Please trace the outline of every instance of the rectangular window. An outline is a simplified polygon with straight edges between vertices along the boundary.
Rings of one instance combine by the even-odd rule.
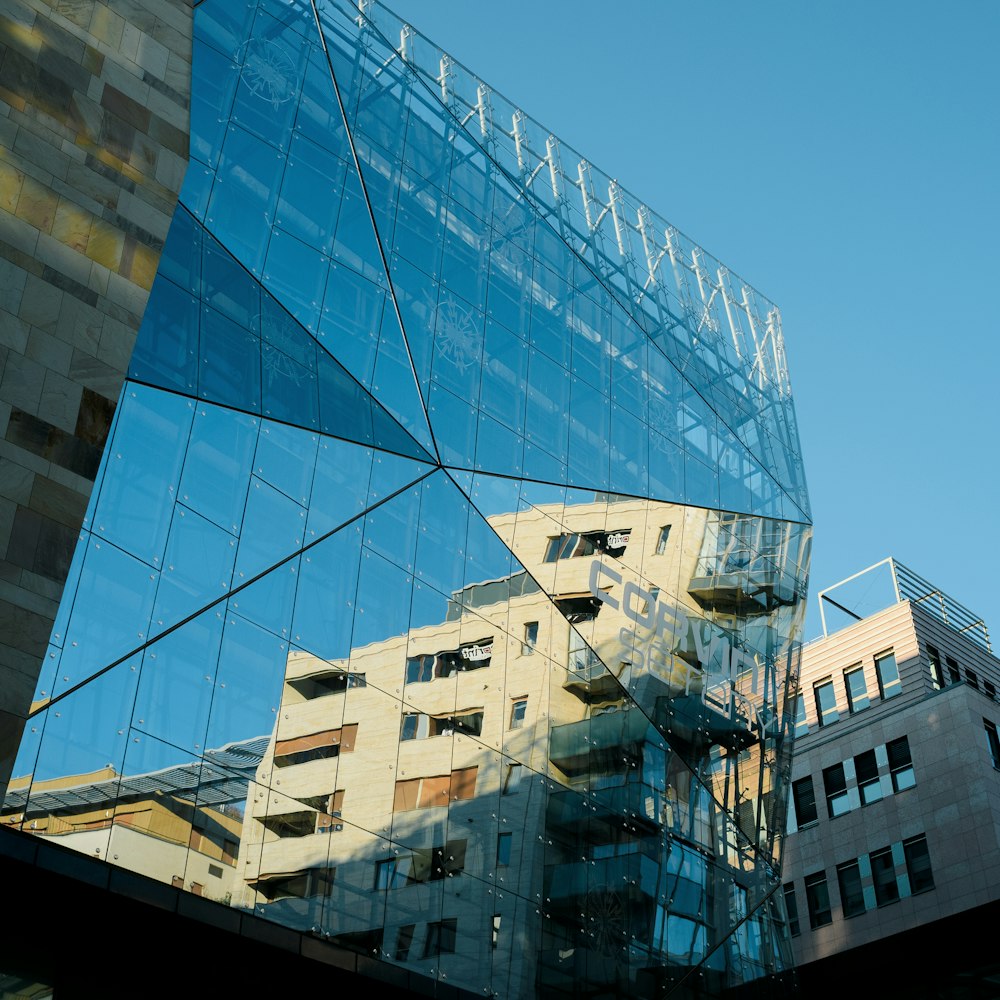
[[[823,779],[829,818],[845,814],[850,808],[846,784],[846,778],[843,764],[839,763],[823,770]]]
[[[975,689],[979,689],[978,675],[970,669],[966,668],[966,676],[968,684]]]
[[[809,730],[804,696],[800,694],[796,698],[795,734],[798,738],[808,734]]]
[[[983,720],[988,748],[992,762],[993,767],[1000,770],[1000,737],[998,733],[996,725],[992,722],[984,718]]]
[[[946,656],[946,662],[948,673],[949,683],[959,683],[961,679],[959,666],[953,658]]]
[[[415,924],[405,925],[400,927],[397,935],[394,957],[396,961],[404,962],[407,961],[414,934],[415,928]]]
[[[419,683],[432,681],[434,674],[434,667],[436,658],[434,654],[408,657],[406,663],[405,683]]]
[[[400,740],[404,741],[415,740],[418,736],[418,730],[419,722],[422,717],[419,713],[406,713],[403,715]]]
[[[515,763],[508,766],[503,788],[503,795],[513,794],[517,792],[522,779],[523,769],[523,764]]]
[[[829,924],[833,921],[828,888],[825,872],[821,871],[804,877],[810,925],[812,929]]]
[[[894,792],[898,792],[915,786],[915,778],[907,736],[903,736],[886,744],[889,765]]]
[[[509,832],[503,832],[498,835],[497,846],[497,854],[496,861],[497,867],[504,867],[510,864],[512,849],[513,834]]]
[[[901,693],[901,684],[894,654],[891,650],[874,657],[880,695],[884,701]]]
[[[983,680],[983,689],[987,696],[994,700],[996,699],[997,691],[995,685],[988,680]]]
[[[497,914],[493,915],[492,930],[492,947],[494,950],[498,947],[498,943],[501,925],[501,915]]]
[[[857,784],[859,789],[862,805],[867,805],[879,801],[882,797],[882,793],[875,751],[873,749],[856,756],[854,760]]]
[[[456,949],[457,920],[453,918],[445,920],[429,923],[423,955],[425,959],[439,954],[454,953]]]
[[[925,835],[920,835],[903,842],[905,861],[910,884],[911,893],[915,894],[935,888]]]
[[[941,690],[945,685],[944,675],[942,669],[940,653],[935,647],[928,645],[927,650],[932,685],[935,690]]]
[[[671,529],[671,525],[666,525],[661,528],[658,536],[655,550],[655,554],[659,555],[665,553]]]
[[[513,702],[511,710],[509,729],[514,730],[522,728],[525,720],[527,705],[527,699],[518,699]]]
[[[535,651],[537,643],[539,623],[536,621],[524,623],[524,635],[522,643],[522,655],[532,655]]]
[[[792,882],[784,884],[783,888],[785,905],[788,921],[789,931],[793,937],[799,935],[801,931],[794,885]]]
[[[812,778],[809,776],[793,782],[792,789],[797,823],[800,828],[817,821],[818,817]]]
[[[814,692],[819,726],[825,726],[838,721],[839,715],[836,704],[836,697],[833,682],[829,680],[814,686]]]
[[[837,866],[837,873],[844,919],[860,915],[866,911],[858,860],[854,859]]]
[[[869,854],[877,906],[881,907],[896,902],[899,898],[899,894],[891,848],[886,847]]]
[[[844,672],[849,713],[854,713],[869,707],[869,701],[865,677],[863,668],[859,666]]]

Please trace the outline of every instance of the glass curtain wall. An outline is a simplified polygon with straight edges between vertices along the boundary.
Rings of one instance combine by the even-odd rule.
[[[371,3],[204,0],[196,7],[190,164],[79,542],[1,822],[466,989],[496,997],[708,995],[768,979],[791,963],[779,870],[811,527],[776,308],[384,8]]]

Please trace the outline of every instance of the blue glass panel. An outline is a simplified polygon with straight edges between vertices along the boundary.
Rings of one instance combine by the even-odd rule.
[[[197,299],[187,294],[170,281],[158,275],[154,281],[129,366],[129,377],[183,392],[192,392],[197,384],[198,344],[199,340],[199,315]]]
[[[350,654],[362,539],[361,524],[351,524],[303,554],[300,564],[300,577],[295,603],[292,637],[296,644],[327,660],[346,658]]]
[[[204,282],[201,292],[205,304],[237,325],[247,330],[257,330],[261,304],[261,288],[247,270],[207,231],[204,235]]]
[[[610,435],[610,401],[589,383],[573,376],[571,383],[571,400],[569,412],[569,481],[575,485],[586,486],[596,489],[608,489],[609,481],[608,441]]]
[[[406,634],[410,620],[410,605],[409,596],[413,581],[412,576],[393,562],[388,561],[367,547],[362,553],[358,575],[358,587],[353,631],[351,641],[354,649]]]
[[[232,582],[234,586],[243,584],[300,549],[304,543],[305,508],[254,475],[251,481],[236,560],[236,572]]]
[[[230,56],[234,49],[220,49],[207,42],[203,33],[199,29],[193,42],[193,65],[198,67],[192,85],[190,131],[190,152],[192,158],[211,167],[218,166],[218,159],[238,79],[238,68]]]
[[[448,293],[442,293],[432,316],[434,331],[434,352],[432,370],[432,379],[461,397],[470,400],[479,399],[483,344],[483,315],[467,302]]]
[[[275,229],[271,235],[263,276],[263,281],[270,292],[276,296],[302,325],[313,330],[317,329],[326,286],[328,260],[323,254],[293,236],[288,235],[280,229]]]
[[[201,286],[202,228],[190,213],[180,208],[173,216],[165,245],[161,254],[158,270],[158,275],[169,280],[191,295],[199,295]]]
[[[261,427],[254,463],[254,474],[304,507],[309,506],[317,455],[318,435],[290,426],[264,421]]]
[[[229,531],[221,528],[178,503],[174,508],[172,521],[152,614],[151,635],[156,635],[226,594],[232,584],[234,563],[238,542]]]
[[[517,476],[521,474],[523,466],[524,441],[523,437],[484,413],[480,412],[476,437],[476,468]]]
[[[274,217],[284,159],[278,150],[235,125],[230,125],[227,129],[216,179],[206,214],[206,222],[211,232],[223,237],[226,248],[257,276],[262,271],[270,229],[267,220]]]
[[[475,468],[476,452],[476,424],[469,417],[469,403],[467,399],[461,398],[433,383],[431,388],[429,409],[443,463],[464,468]]]
[[[488,321],[486,326],[481,388],[478,405],[487,413],[514,431],[523,433],[526,398],[524,388],[527,378],[528,353],[526,344],[517,336],[496,322]]]
[[[259,337],[207,306],[202,308],[202,335],[199,362],[199,396],[211,401],[230,405],[254,412],[260,412],[261,382],[261,347]]]
[[[422,487],[418,484],[404,491],[386,502],[375,507],[366,514],[364,524],[364,543],[366,550],[373,550],[410,573],[413,569]]]
[[[134,726],[182,750],[198,753],[205,748],[209,714],[216,691],[217,662],[222,639],[226,608],[223,603],[205,612],[153,643],[144,650],[135,707]]]
[[[276,213],[276,224],[326,255],[331,252],[339,214],[347,163],[324,147],[297,133],[293,136]]]
[[[93,520],[95,533],[154,567],[160,565],[194,414],[194,403],[189,399],[143,386],[127,384],[120,405],[121,413],[116,425],[114,438],[108,444],[97,486],[99,496]]]
[[[568,416],[570,408],[570,377],[568,371],[537,350],[531,350],[529,357],[526,418],[526,439],[533,445],[544,450],[564,464],[567,457],[568,435]]]
[[[258,437],[259,419],[239,412],[201,403],[196,411],[179,490],[180,499],[189,507],[233,534],[238,534],[244,511],[251,467]]]
[[[361,384],[370,390],[383,318],[383,309],[392,309],[391,303],[386,303],[386,291],[344,264],[331,263],[318,334],[319,341]],[[391,318],[387,323],[396,322]]]

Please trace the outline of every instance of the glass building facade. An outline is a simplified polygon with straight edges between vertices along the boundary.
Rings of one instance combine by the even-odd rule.
[[[754,290],[386,9],[372,3],[203,0],[195,9],[190,161],[0,816],[2,823],[477,993],[502,997],[711,995],[771,979],[791,963],[779,871],[811,526],[777,310]]]

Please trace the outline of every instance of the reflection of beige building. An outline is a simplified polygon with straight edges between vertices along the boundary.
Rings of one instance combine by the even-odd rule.
[[[781,722],[767,717],[788,667],[785,612],[798,595],[777,593],[774,580],[795,578],[809,545],[798,529],[787,526],[777,570],[750,596],[746,564],[726,574],[719,561],[732,556],[732,532],[706,510],[623,498],[564,507],[538,507],[488,520],[528,571],[468,586],[452,595],[445,618],[352,651],[349,659],[327,661],[303,652],[289,655],[277,730],[249,792],[234,902],[378,952],[385,958],[443,970],[477,990],[477,974],[504,993],[536,979],[539,886],[547,885],[550,915],[563,919],[582,906],[609,913],[568,844],[609,809],[600,837],[618,841],[613,814],[637,809],[642,837],[667,829],[718,852],[704,789],[730,809],[737,766],[754,804],[771,789],[770,757]],[[647,921],[645,945],[693,963],[705,955],[710,932],[696,932],[694,919],[656,910],[657,889],[646,886],[644,897],[626,893],[623,912],[606,936],[610,942],[628,922]],[[644,741],[664,742],[647,721],[657,715],[704,762],[697,778],[674,756],[650,785],[612,791],[642,759]],[[600,894],[623,875],[609,868],[616,850],[589,846],[603,873]],[[742,837],[729,828],[731,865],[748,872],[753,868]],[[573,975],[574,949],[566,945],[540,957]],[[750,836],[769,835],[770,814],[751,808]],[[589,787],[594,795],[590,816],[578,812]],[[656,608],[674,609],[660,617],[673,630],[658,632]],[[682,918],[688,942],[680,949],[675,940]],[[768,618],[766,629],[747,617],[748,610]],[[642,706],[630,711],[623,688]],[[501,990],[497,970],[510,977]]]
[[[91,773],[35,781],[31,775],[11,780],[0,823],[54,840],[82,853],[107,860],[156,879],[221,902],[231,902],[242,824],[243,803],[235,797],[245,786],[227,756],[225,767],[216,766],[211,760],[133,776],[119,775],[111,766]],[[218,756],[235,751],[233,746],[214,752]]]

